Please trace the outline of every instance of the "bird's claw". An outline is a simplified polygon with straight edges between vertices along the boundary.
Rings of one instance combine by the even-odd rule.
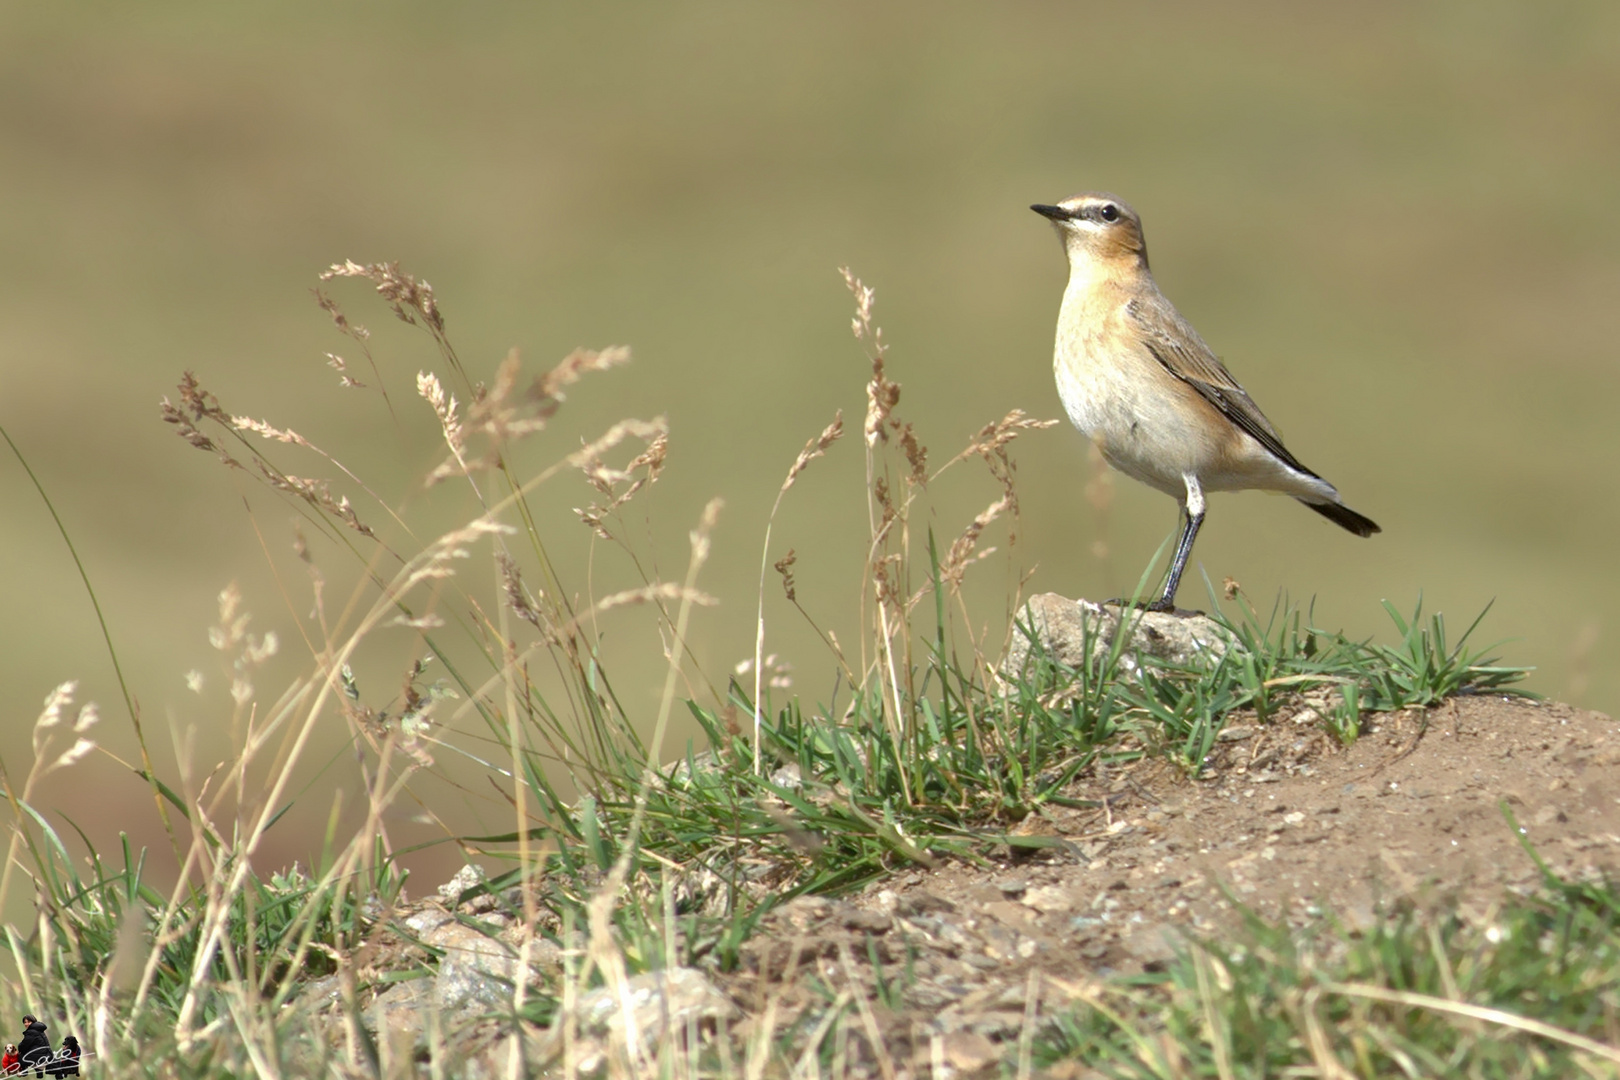
[[[1150,601],[1138,599],[1114,598],[1104,602],[1104,606],[1111,606],[1123,609],[1131,609],[1154,613],[1163,613],[1181,616],[1204,615],[1202,611],[1177,609],[1173,600],[1159,599]]]

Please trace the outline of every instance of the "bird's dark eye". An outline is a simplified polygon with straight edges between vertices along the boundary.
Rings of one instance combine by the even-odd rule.
[[[1104,204],[1099,211],[1099,215],[1105,222],[1113,222],[1117,220],[1120,215],[1117,207],[1112,204]]]

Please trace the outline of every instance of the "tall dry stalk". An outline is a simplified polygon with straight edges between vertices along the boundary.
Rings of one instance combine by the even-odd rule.
[[[871,367],[864,424],[869,538],[861,594],[862,619],[865,624],[870,600],[871,652],[862,638],[862,678],[876,675],[885,699],[884,724],[897,758],[904,759],[903,747],[914,740],[915,662],[913,648],[918,636],[912,617],[918,603],[936,587],[945,587],[956,600],[971,639],[973,622],[960,591],[967,568],[995,549],[977,550],[984,531],[1003,516],[1015,524],[1018,512],[1014,465],[1006,447],[1023,432],[1051,427],[1057,422],[1032,420],[1016,409],[980,430],[961,452],[930,473],[927,450],[912,425],[897,414],[902,388],[887,373],[887,349],[881,329],[874,321],[875,292],[844,268],[842,275],[857,304],[851,330],[866,350]],[[985,462],[1002,492],[954,540],[937,566],[937,584],[931,571],[920,584],[915,581],[911,522],[914,503],[939,477],[958,463],[977,457]],[[982,639],[972,640],[977,663],[982,663]],[[909,779],[902,774],[908,801],[914,801]],[[1016,542],[1016,526],[1009,526],[1009,546]]]
[[[828,448],[843,435],[842,410],[838,410],[833,421],[816,437],[810,440],[795,460],[777,494],[767,520],[762,548],[756,622],[756,647],[753,664],[754,683],[753,702],[753,767],[756,775],[760,770],[763,674],[765,663],[764,647],[765,635],[764,602],[766,572],[768,567],[772,528],[783,499],[798,478],[815,458],[823,456]],[[786,565],[791,566],[791,552]]]

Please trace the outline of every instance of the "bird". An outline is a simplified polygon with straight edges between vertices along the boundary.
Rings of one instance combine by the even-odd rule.
[[[1065,249],[1071,272],[1058,315],[1053,367],[1059,394],[1072,424],[1097,445],[1106,461],[1122,473],[1178,499],[1180,534],[1164,585],[1156,599],[1131,603],[1150,612],[1175,612],[1174,596],[1206,511],[1206,492],[1256,489],[1286,493],[1350,532],[1366,538],[1382,530],[1374,521],[1344,505],[1335,487],[1296,459],[1252,398],[1159,288],[1151,274],[1140,216],[1126,202],[1106,192],[1085,192],[1052,204],[1034,204],[1030,208],[1050,221]]]

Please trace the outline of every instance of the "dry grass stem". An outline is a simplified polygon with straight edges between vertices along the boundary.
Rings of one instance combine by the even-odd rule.
[[[20,824],[24,819],[23,807],[29,804],[37,784],[48,775],[75,764],[97,748],[96,742],[83,736],[99,722],[99,712],[94,703],[87,703],[72,715],[70,733],[77,737],[69,748],[47,761],[56,733],[68,720],[78,684],[76,679],[60,684],[47,695],[32,731],[33,762],[19,792],[14,787],[8,775],[4,775],[4,795],[18,825],[12,829],[4,870],[0,872],[0,898],[7,897],[13,868],[21,865],[18,856],[20,845],[26,841],[31,843]]]
[[[611,915],[625,885],[646,814],[650,792],[662,782],[657,765],[675,696],[694,597],[700,596],[695,587],[697,576],[711,553],[711,535],[723,503],[716,498],[707,504],[698,524],[689,534],[691,553],[679,609],[674,625],[674,638],[668,650],[669,665],[648,754],[623,848],[603,883],[587,905],[589,934],[583,978],[594,967],[619,1000],[622,1040],[611,1045],[627,1075],[652,1075],[651,1048],[644,1045],[637,1027],[623,950],[613,931]],[[571,1054],[566,1055],[565,1068],[571,1072],[576,1063]],[[571,1047],[574,1040],[565,1032],[565,1047]],[[571,1025],[574,1021],[566,1016],[563,1023]]]
[[[765,632],[764,607],[765,578],[774,521],[784,497],[812,461],[821,456],[843,435],[842,409],[835,411],[835,417],[818,436],[808,441],[795,460],[778,492],[768,517],[762,549],[756,617],[756,645],[753,668],[755,674],[753,700],[754,738],[754,764],[757,772],[760,764],[760,731],[763,719],[762,708],[762,676]],[[792,575],[789,569],[796,558],[791,550],[786,558],[774,564],[783,577],[788,600],[797,603]],[[846,280],[851,280],[846,270]]]

